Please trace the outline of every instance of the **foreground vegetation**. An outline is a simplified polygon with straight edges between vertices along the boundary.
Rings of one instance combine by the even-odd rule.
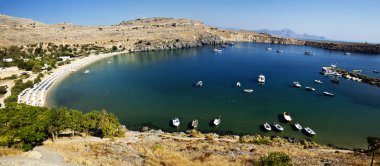
[[[57,139],[59,135],[65,132],[73,136],[80,133],[85,133],[96,136],[103,137],[123,136],[124,132],[117,118],[114,114],[106,112],[105,110],[101,111],[92,111],[85,114],[77,110],[73,110],[65,108],[51,108],[51,109],[40,107],[35,107],[22,104],[17,104],[13,103],[2,109],[0,109],[0,146],[19,148],[26,150],[31,150],[34,146],[39,145],[48,138]]]

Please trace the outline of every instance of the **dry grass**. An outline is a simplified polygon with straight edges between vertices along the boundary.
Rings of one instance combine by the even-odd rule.
[[[0,157],[7,156],[15,156],[20,155],[24,152],[20,150],[19,149],[9,148],[0,148]]]
[[[227,136],[220,137],[214,134],[204,134],[204,139],[198,139],[201,133],[193,131],[186,136],[174,133],[154,134],[127,134],[126,138],[102,141],[86,141],[88,138],[77,141],[75,139],[67,141],[59,141],[45,145],[61,154],[67,162],[88,165],[177,165],[241,165],[254,165],[263,156],[272,152],[282,152],[287,154],[292,158],[292,162],[296,165],[323,165],[323,162],[327,162],[333,165],[368,165],[371,156],[361,153],[336,153],[334,149],[318,145],[313,142],[289,143],[284,139],[280,138],[273,138],[258,136],[242,136],[238,142],[226,141],[230,139],[236,141],[237,137]],[[139,139],[136,141],[126,141],[133,137]]]

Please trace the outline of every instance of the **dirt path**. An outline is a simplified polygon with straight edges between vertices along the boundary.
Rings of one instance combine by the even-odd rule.
[[[58,154],[57,152],[51,151],[44,147],[40,146],[29,152],[27,152],[22,156],[2,157],[0,157],[0,166],[13,166],[17,165],[30,166],[45,166],[49,165],[49,166],[53,165],[68,166],[76,166],[76,164],[71,164],[65,163],[63,157]]]

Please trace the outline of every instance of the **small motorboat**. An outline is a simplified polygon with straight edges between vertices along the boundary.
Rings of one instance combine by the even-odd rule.
[[[106,62],[109,63],[111,63],[111,61]]]
[[[213,125],[215,126],[219,126],[221,122],[221,119],[219,118],[217,118],[213,120]]]
[[[241,87],[241,83],[239,82],[237,82],[236,85],[236,87]]]
[[[302,131],[302,127],[299,123],[295,123],[294,126],[296,129],[300,131],[301,129]]]
[[[324,92],[322,93],[326,96],[334,96],[334,94],[329,92]]]
[[[234,46],[234,43],[232,42],[228,44],[230,45],[228,46]]]
[[[214,47],[213,52],[217,53],[221,53],[222,51],[222,50],[215,48]]]
[[[203,85],[203,81],[198,81],[195,86],[200,87],[204,86]]]
[[[315,52],[311,51],[305,51],[305,55],[315,55]]]
[[[180,122],[178,118],[174,118],[173,120],[172,118],[172,125],[176,127],[178,127],[180,124]]]
[[[252,89],[244,89],[243,91],[247,93],[253,93],[254,90]]]
[[[306,127],[304,129],[306,133],[313,136],[314,135],[316,135],[316,132],[311,129],[312,128]]]
[[[271,131],[272,129],[270,125],[266,122],[266,123],[263,124],[264,129],[267,131]]]
[[[225,44],[221,45],[221,48],[227,48],[227,45],[223,45]]]
[[[294,87],[299,88],[301,88],[301,84],[297,81],[294,81],[293,83]]]
[[[345,52],[344,55],[351,55],[351,53],[349,52]]]
[[[283,112],[283,116],[286,121],[291,122],[292,120],[292,119],[289,113],[287,112]]]
[[[85,70],[84,73],[86,74],[90,73],[90,70]]]
[[[337,76],[334,77],[330,80],[334,83],[335,83],[339,84],[339,80]]]
[[[196,128],[198,127],[198,120],[196,119],[194,119],[191,124],[191,127],[195,129]]]
[[[283,53],[284,51],[280,49],[275,52],[279,53]]]
[[[315,91],[315,88],[311,87],[306,87],[304,88],[308,91]]]
[[[267,51],[271,51],[273,49],[271,47],[267,47],[266,49]]]
[[[274,127],[279,131],[283,131],[284,129],[281,125],[275,122],[274,123]]]
[[[318,84],[322,84],[322,81],[320,80],[314,80],[314,82]]]
[[[258,82],[262,84],[265,83],[265,76],[263,75],[259,75]]]
[[[380,73],[378,70],[373,70],[373,73]]]
[[[363,71],[361,70],[352,70],[352,72],[357,73],[361,73]]]
[[[332,68],[336,68],[337,67],[337,63],[334,64],[333,62],[331,65]]]

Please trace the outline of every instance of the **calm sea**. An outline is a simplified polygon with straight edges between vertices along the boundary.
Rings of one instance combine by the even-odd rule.
[[[294,121],[314,129],[318,134],[311,139],[323,144],[332,144],[349,148],[356,147],[366,148],[366,136],[380,136],[380,88],[378,87],[342,79],[339,85],[331,82],[329,77],[325,77],[319,74],[321,67],[337,63],[339,67],[350,70],[361,69],[366,74],[380,78],[380,74],[372,73],[375,69],[380,70],[380,56],[352,53],[348,56],[341,52],[303,46],[251,43],[236,43],[234,47],[223,48],[223,53],[212,53],[213,47],[205,47],[164,51],[131,53],[116,56],[96,62],[71,75],[61,82],[49,95],[49,106],[63,106],[84,111],[105,109],[116,114],[121,122],[131,129],[137,129],[143,125],[147,125],[167,131],[186,131],[188,124],[192,119],[199,119],[199,130],[222,133],[275,135],[293,137],[301,139],[310,138],[298,131],[293,130],[290,124],[281,123],[285,128],[285,132],[264,132],[260,130],[260,125],[266,122],[271,123],[279,121],[279,114],[285,111],[290,113]],[[209,126],[209,121],[221,115],[222,123],[218,128]],[[170,127],[169,120],[177,116],[181,122],[181,126],[177,129]],[[266,85],[258,85],[257,80],[260,73],[266,76]],[[327,97],[322,95],[323,90],[334,93],[336,97]],[[303,87],[298,89],[292,86],[292,81],[299,81]],[[199,79],[204,82],[203,87],[197,88],[193,86]],[[316,88],[315,92],[305,91],[304,86],[310,86]],[[254,93],[248,94],[241,91],[245,88],[253,89]],[[304,51],[315,51],[315,56],[304,55]],[[314,79],[320,79],[324,83],[319,85],[314,83]],[[238,80],[243,84],[240,88],[234,86]],[[277,49],[285,50],[282,54],[276,53]],[[265,47],[272,47],[273,51],[266,51]],[[89,69],[90,73],[84,75],[83,71]]]

